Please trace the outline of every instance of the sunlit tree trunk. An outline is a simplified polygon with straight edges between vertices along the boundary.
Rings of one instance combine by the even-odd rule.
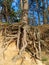
[[[49,19],[49,5],[48,7],[48,21]],[[48,22],[49,24],[49,21]]]
[[[46,0],[47,8],[47,13],[46,11],[47,15],[47,24],[49,22],[48,17],[49,19],[48,7],[48,0]]]
[[[23,13],[22,14],[22,22],[28,23],[28,0],[23,0],[19,1],[21,2],[21,8]]]
[[[24,1],[20,0],[21,6],[22,11],[23,9],[23,2]]]
[[[42,0],[42,4],[43,16],[43,24],[46,24],[47,22],[47,14],[46,16],[47,13],[45,8],[45,4],[44,0]]]
[[[45,14],[47,14],[45,10],[44,12],[44,24],[48,23],[47,22],[47,15]]]
[[[44,2],[44,20],[45,24],[46,24],[48,20],[48,15],[47,17],[48,12],[46,7],[45,6],[46,5],[47,5],[47,0],[46,1],[46,3]]]
[[[43,24],[45,24],[45,20],[44,13],[44,2],[45,1],[41,0],[42,4],[42,10],[43,20]]]

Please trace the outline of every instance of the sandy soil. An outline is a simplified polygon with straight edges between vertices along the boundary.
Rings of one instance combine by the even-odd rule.
[[[36,59],[37,63],[35,62],[35,60],[32,58],[32,59],[30,59],[30,55],[27,52],[24,52],[22,55],[23,57],[25,56],[25,58],[22,59],[22,58],[20,58],[18,60],[15,61],[12,60],[13,57],[17,56],[18,53],[18,50],[16,48],[15,42],[12,42],[4,53],[4,54],[1,53],[3,49],[1,47],[2,46],[2,40],[3,40],[3,37],[2,36],[0,36],[0,65],[44,65],[44,64],[42,64],[42,62]],[[1,34],[0,34],[1,35]]]
[[[2,41],[3,41],[3,36],[1,36],[1,32],[0,32],[0,65],[49,65],[49,56],[48,55],[45,55],[45,53],[42,53],[42,61],[40,61],[36,59],[36,62],[35,61],[34,58],[31,59],[30,57],[30,54],[28,54],[27,52],[23,52],[22,56],[23,58],[19,58],[18,60],[14,61],[14,60],[12,60],[13,57],[16,57],[18,55],[18,51],[16,47],[16,45],[14,41],[9,46],[6,51],[4,52],[4,54],[2,52],[3,51],[3,48],[1,48],[2,45]],[[44,25],[44,27],[42,26],[39,27],[41,31],[42,30],[42,32],[46,30],[49,29],[49,25],[46,25],[46,26]],[[42,63],[42,62],[44,62]],[[25,57],[25,58],[24,58]],[[44,58],[43,58],[44,57]],[[43,64],[44,63],[44,64]]]

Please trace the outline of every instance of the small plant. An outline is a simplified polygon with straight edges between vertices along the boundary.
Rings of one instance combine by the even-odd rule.
[[[44,58],[43,56],[42,61],[47,61],[48,60],[45,56]]]

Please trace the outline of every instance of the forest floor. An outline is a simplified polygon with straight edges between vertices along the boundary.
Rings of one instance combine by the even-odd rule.
[[[10,43],[10,44],[3,54],[1,53],[3,49],[1,47],[2,45],[3,36],[1,36],[1,34],[0,34],[0,65],[49,65],[49,53],[46,53],[45,51],[42,51],[42,53],[41,54],[42,56],[41,56],[41,61],[37,59],[35,60],[34,58],[30,58],[31,57],[30,54],[28,54],[26,51],[25,52],[24,51],[22,55],[24,57],[25,56],[25,58],[20,58],[17,61],[12,60],[12,58],[18,55],[18,49],[16,48],[16,42],[14,41]],[[46,33],[47,35],[49,32],[48,31],[49,31],[49,25],[47,24],[48,25],[38,26],[39,29],[40,29],[41,32],[42,32],[42,34],[45,34]],[[49,44],[49,35],[47,37],[44,38],[45,42],[47,42],[48,39],[48,44]],[[44,31],[45,33],[43,33]],[[46,31],[46,32],[45,32]],[[43,50],[44,50],[44,49]]]

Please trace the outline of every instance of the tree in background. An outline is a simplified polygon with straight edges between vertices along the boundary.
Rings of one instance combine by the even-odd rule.
[[[2,12],[1,12],[4,17],[8,23],[9,19],[8,20],[9,16],[9,15],[11,11],[10,8],[11,10],[11,6],[12,0],[2,0],[1,2]]]
[[[49,5],[48,4],[48,0],[29,0],[29,8],[30,12],[34,12],[32,11],[37,12],[37,15],[35,13],[34,16],[36,15],[37,18],[38,16],[38,19],[35,18],[35,19],[37,23],[37,19],[38,20],[38,24],[43,24],[41,23],[46,24],[47,24],[49,20],[49,14],[48,9]],[[32,13],[32,15],[33,15],[33,14]]]
[[[21,11],[16,12],[15,13],[14,8],[11,8],[13,1],[14,0],[1,0],[0,3],[1,8],[2,7],[1,11],[1,15],[2,15],[0,19],[4,18],[6,22],[10,22],[9,23],[17,21],[18,12],[19,14],[20,12]]]

